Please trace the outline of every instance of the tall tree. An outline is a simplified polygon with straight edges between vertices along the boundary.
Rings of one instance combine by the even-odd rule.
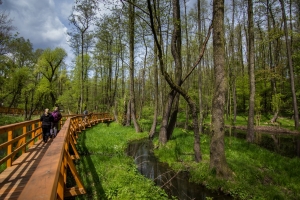
[[[84,64],[84,43],[85,45],[84,39],[88,37],[85,37],[89,28],[90,27],[92,22],[95,18],[96,13],[95,12],[96,7],[93,1],[91,0],[83,0],[77,2],[80,3],[73,7],[73,9],[72,13],[69,17],[69,21],[75,26],[80,35],[81,39],[81,71],[80,96],[79,101],[80,103],[79,108],[79,112],[82,113],[84,96],[83,97],[84,91],[84,82],[85,74],[86,70]],[[74,36],[78,36],[76,33]],[[77,46],[75,45],[75,47],[79,47]]]
[[[233,175],[229,167],[228,167],[225,155],[225,143],[224,139],[225,133],[224,114],[225,100],[225,94],[227,90],[227,85],[225,67],[225,50],[224,27],[224,0],[213,0],[213,49],[214,71],[214,92],[212,104],[212,121],[210,149],[210,169],[215,171],[217,176],[223,178],[228,179]]]
[[[151,128],[149,132],[149,137],[152,138],[153,138],[156,131],[157,122],[158,114],[158,100],[159,96],[158,83],[158,59],[157,61],[158,56],[157,47],[154,40],[153,46],[154,46],[153,54],[154,54],[153,64],[154,70],[154,75],[153,79],[154,83],[154,113],[153,120]],[[159,1],[154,0],[154,9],[156,10],[159,6]],[[157,21],[160,21],[160,17],[158,15],[157,17]],[[158,24],[155,24],[155,28],[157,31]]]
[[[202,87],[203,89],[202,78],[202,74],[201,63],[199,63],[198,70],[198,85],[199,111],[199,131],[200,135],[202,133],[203,123],[203,92]],[[202,5],[201,0],[197,0],[197,16],[198,30],[198,34],[199,50],[200,50],[202,45],[203,45],[202,29],[202,20],[203,22],[202,13]]]
[[[180,85],[190,76],[201,60],[208,40],[210,36],[211,26],[210,28],[201,52],[198,59],[195,63],[191,69],[187,74],[180,82],[180,84],[176,84],[166,70],[162,54],[161,44],[158,39],[157,32],[154,26],[154,19],[150,0],[148,0],[148,8],[150,16],[151,29],[154,37],[154,39],[158,49],[159,64],[161,72],[165,79],[168,83],[172,90],[171,93],[178,93],[185,99],[189,106],[191,110],[193,121],[194,141],[194,145],[195,161],[198,162],[202,160],[202,157],[200,147],[200,138],[198,124],[198,119],[196,105],[192,98],[189,95]],[[174,28],[172,36],[172,54],[174,58],[175,62],[175,66],[178,67],[176,62],[181,62],[180,55],[177,49],[179,45],[177,39],[179,36],[178,30],[180,29],[180,20],[178,20],[180,17],[178,10],[180,11],[179,0],[172,0],[173,8],[173,13],[174,17],[173,21],[174,25]],[[159,139],[161,143],[161,135]]]
[[[174,60],[175,66],[175,74],[174,83],[180,87],[182,84],[182,53],[181,55],[182,47],[182,33],[181,35],[182,25],[180,13],[180,5],[179,0],[172,0],[173,16],[173,29],[171,41],[171,53]],[[166,121],[168,121],[168,125],[164,127],[166,127],[167,140],[169,140],[170,139],[176,124],[177,120],[177,116],[179,109],[179,100],[180,95],[177,91],[173,89],[169,94],[168,98],[168,102],[166,104],[166,113],[170,113],[170,114],[169,118],[165,118]],[[161,137],[162,132],[160,132],[160,139],[165,137]]]
[[[290,75],[290,83],[291,87],[293,104],[294,116],[294,120],[295,128],[298,129],[299,127],[299,121],[298,110],[296,93],[295,89],[294,72],[292,61],[292,57],[291,46],[289,39],[287,22],[285,8],[284,2],[283,0],[279,0],[281,5],[282,15],[284,26],[284,30],[286,47],[287,57]]]
[[[135,70],[134,61],[135,61],[134,56],[135,34],[135,8],[134,3],[135,5],[135,0],[133,0],[131,5],[130,3],[129,6],[129,24],[128,28],[129,34],[129,41],[130,61],[130,101],[131,117],[133,121],[136,132],[141,132],[141,129],[138,123],[136,118],[135,101],[135,96],[134,91],[135,93],[134,86],[134,74]]]
[[[248,0],[248,32],[249,36],[248,47],[248,58],[249,78],[250,93],[249,102],[248,120],[247,131],[247,141],[249,142],[253,142],[254,138],[254,121],[255,101],[255,75],[254,68],[255,70],[254,55],[254,34],[253,13],[253,4],[252,0]]]

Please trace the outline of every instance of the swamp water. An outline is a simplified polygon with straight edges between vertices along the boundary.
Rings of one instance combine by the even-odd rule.
[[[170,197],[173,196],[180,200],[191,200],[189,199],[198,200],[205,200],[207,196],[217,200],[228,200],[233,198],[224,194],[220,194],[212,192],[201,185],[189,182],[189,172],[181,172],[177,173],[170,169],[167,164],[159,162],[154,155],[152,151],[152,141],[148,139],[143,140],[135,141],[130,143],[127,149],[127,154],[133,157],[140,173],[146,177],[154,181],[156,185],[162,187]]]
[[[181,200],[187,200],[191,199],[196,200],[205,200],[207,196],[216,200],[224,200],[233,199],[232,197],[222,194],[215,193],[207,189],[201,185],[189,182],[189,172],[181,172],[177,174],[169,168],[167,164],[159,162],[154,155],[152,150],[153,146],[151,140],[147,139],[136,141],[130,143],[127,149],[127,154],[133,157],[140,173],[155,182],[155,184],[163,188],[169,196],[174,196]],[[300,157],[300,135],[293,135],[282,133],[267,133],[255,132],[255,143],[262,147],[287,157]],[[230,135],[228,129],[225,134],[242,139],[246,139],[246,131],[240,130],[234,130]]]
[[[279,154],[283,156],[292,158],[295,157],[300,157],[300,135],[294,134],[296,135],[284,133],[262,132],[255,132],[254,137],[254,143],[259,146],[268,150]],[[230,135],[229,131],[230,130],[226,130],[226,136],[232,135],[231,136],[242,139],[246,139],[246,134],[247,134],[245,130],[240,130],[236,129],[232,131]]]

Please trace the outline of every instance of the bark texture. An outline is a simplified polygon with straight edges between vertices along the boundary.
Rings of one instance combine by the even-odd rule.
[[[227,164],[225,154],[225,146],[224,137],[225,133],[224,118],[225,94],[227,89],[227,85],[225,69],[225,56],[224,33],[224,0],[214,0],[213,5],[213,46],[214,72],[215,76],[214,85],[214,90],[212,110],[212,134],[210,146],[210,169],[216,172],[217,177],[228,179],[233,175]]]

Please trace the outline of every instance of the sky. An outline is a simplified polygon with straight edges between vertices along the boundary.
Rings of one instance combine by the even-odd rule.
[[[2,5],[0,5],[0,10],[6,12],[12,20],[12,25],[17,29],[14,31],[19,33],[19,37],[23,37],[25,39],[29,39],[33,46],[34,50],[38,48],[44,49],[49,48],[53,49],[59,47],[65,49],[68,54],[66,61],[67,64],[71,62],[73,55],[72,51],[67,42],[68,40],[67,32],[70,31],[70,26],[68,18],[71,13],[74,0],[2,0]]]

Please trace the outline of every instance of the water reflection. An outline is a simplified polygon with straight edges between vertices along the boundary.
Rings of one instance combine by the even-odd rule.
[[[291,158],[296,157],[300,157],[300,135],[295,135],[283,133],[261,132],[256,131],[255,134],[255,139],[254,143],[255,143],[261,147],[265,148],[269,150],[277,153],[283,156],[289,157]],[[227,136],[231,135],[238,138],[245,139],[246,139],[246,131],[244,130],[234,129],[231,134],[229,134],[229,130],[225,131]]]
[[[197,200],[204,200],[208,197],[213,197],[214,200],[221,200],[234,199],[223,194],[217,194],[212,192],[201,185],[192,183],[189,182],[189,172],[183,172],[177,173],[171,170],[168,165],[157,161],[152,151],[152,142],[147,139],[144,140],[136,141],[129,144],[127,151],[128,155],[133,157],[140,173],[149,178],[153,180],[157,185],[162,187],[170,197],[174,196],[181,200],[188,200],[192,199]]]

